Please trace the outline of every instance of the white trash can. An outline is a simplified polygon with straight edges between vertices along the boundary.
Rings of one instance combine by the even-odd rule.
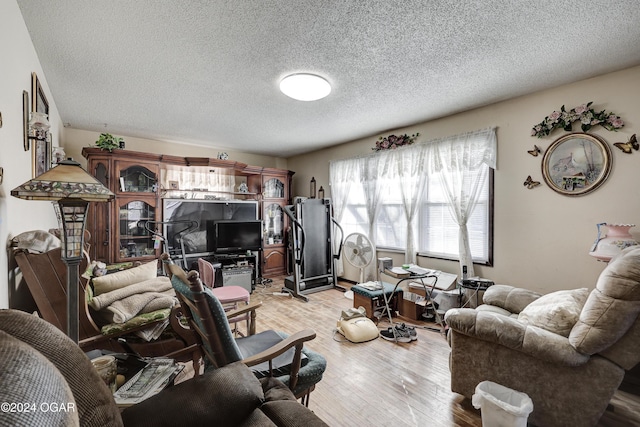
[[[476,386],[475,393],[472,397],[472,404],[477,409],[481,409],[482,421],[483,427],[526,427],[529,414],[533,411],[533,403],[530,397],[525,393],[516,391],[496,383],[489,381],[483,381]]]

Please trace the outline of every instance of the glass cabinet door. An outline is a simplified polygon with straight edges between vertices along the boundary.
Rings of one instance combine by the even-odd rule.
[[[284,198],[284,191],[285,187],[283,182],[279,179],[275,178],[272,178],[265,181],[264,185],[263,198]]]
[[[119,176],[120,180],[119,187],[121,192],[132,192],[136,193],[140,192],[155,193],[157,189],[158,175],[146,168],[140,165],[133,165],[125,169],[120,170]]]
[[[109,188],[108,177],[108,166],[104,163],[100,162],[95,165],[94,170],[93,172],[96,179],[105,186]]]
[[[266,231],[265,236],[265,245],[282,244],[284,237],[284,214],[283,207],[277,203],[272,203],[265,207],[264,216],[264,226]]]
[[[146,221],[155,221],[155,207],[143,201],[137,200],[132,200],[119,207],[119,259],[134,258],[149,256],[155,256],[154,241],[154,237],[145,227]]]

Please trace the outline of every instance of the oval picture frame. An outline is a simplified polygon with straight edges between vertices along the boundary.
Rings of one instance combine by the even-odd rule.
[[[602,185],[608,177],[612,167],[612,157],[610,148],[604,139],[596,135],[578,132],[574,132],[563,136],[555,140],[545,152],[542,161],[542,172],[544,180],[551,189],[561,194],[569,196],[580,196],[592,192]]]

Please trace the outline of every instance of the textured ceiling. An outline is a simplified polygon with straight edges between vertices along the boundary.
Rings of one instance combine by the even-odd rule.
[[[200,1],[146,0],[87,1],[83,0],[17,0],[63,122],[69,127],[167,141],[177,141],[285,157],[364,137],[376,137],[391,129],[406,126],[544,89],[640,64],[640,7],[637,0],[609,0],[599,4],[576,0],[395,0],[204,0]],[[295,72],[319,73],[334,86],[331,95],[317,102],[294,101],[278,91],[280,78]]]

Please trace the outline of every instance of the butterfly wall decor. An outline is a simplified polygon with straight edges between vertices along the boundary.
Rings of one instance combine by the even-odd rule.
[[[629,139],[629,141],[625,143],[621,142],[614,143],[614,145],[622,151],[627,154],[631,154],[632,152],[632,148],[636,151],[640,149],[640,145],[637,140],[636,138],[636,134],[633,134]]]
[[[526,151],[531,155],[535,157],[539,154],[541,153],[541,149],[536,145],[533,146],[535,147],[531,150]]]
[[[540,182],[538,181],[533,181],[531,176],[529,175],[523,184],[525,186],[529,189],[532,189],[540,185]]]

